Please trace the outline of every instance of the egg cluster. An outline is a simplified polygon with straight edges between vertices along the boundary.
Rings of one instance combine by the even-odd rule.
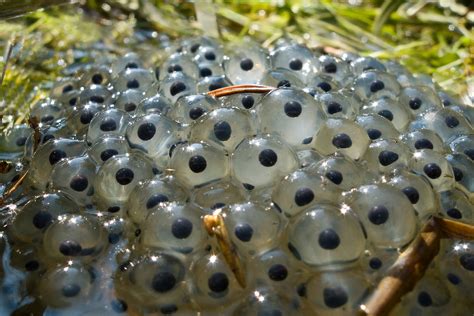
[[[113,315],[123,313],[141,315],[353,315],[403,249],[415,238],[422,225],[434,214],[474,225],[472,196],[474,189],[474,110],[439,89],[427,76],[414,76],[397,63],[347,53],[340,56],[319,54],[289,40],[280,40],[271,51],[251,42],[225,47],[208,37],[161,43],[166,58],[155,68],[135,53],[78,66],[77,72],[54,83],[49,97],[32,106],[31,115],[40,121],[39,135],[29,125],[18,125],[0,138],[1,156],[15,166],[0,175],[4,189],[27,168],[28,176],[1,212],[5,222],[0,247],[2,288],[0,298],[4,311],[36,315]],[[474,307],[474,243],[445,241],[440,254],[418,286],[398,305],[398,314],[423,315],[447,314],[471,315]],[[216,99],[206,92],[237,84],[260,84],[276,88],[267,94],[239,93]],[[204,216],[215,215],[222,217],[232,249],[223,249],[205,227]],[[224,258],[227,250],[240,263],[245,282],[238,280],[234,267]]]

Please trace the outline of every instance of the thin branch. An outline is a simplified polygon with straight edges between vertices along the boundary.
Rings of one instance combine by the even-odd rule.
[[[438,217],[434,217],[434,220],[439,227],[443,232],[445,236],[442,237],[455,239],[474,240],[474,226],[464,223],[444,218]]]
[[[230,86],[214,90],[207,93],[209,95],[215,98],[236,94],[245,93],[260,93],[265,94],[277,89],[274,87],[262,85],[250,84],[243,84],[239,85]]]

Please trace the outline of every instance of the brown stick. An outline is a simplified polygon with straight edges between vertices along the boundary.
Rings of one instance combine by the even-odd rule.
[[[439,227],[443,232],[445,236],[442,237],[448,238],[459,239],[470,240],[474,239],[474,226],[464,223],[444,218],[438,217],[434,217],[434,220]]]
[[[214,90],[207,93],[210,96],[217,98],[230,95],[244,93],[268,93],[276,89],[275,87],[265,86],[266,85],[247,84],[238,85],[230,86]]]

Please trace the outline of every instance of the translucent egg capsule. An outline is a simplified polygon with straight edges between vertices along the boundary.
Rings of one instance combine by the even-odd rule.
[[[414,238],[416,231],[417,221],[414,209],[409,199],[398,189],[386,184],[377,184],[373,185],[365,185],[360,187],[347,196],[346,202],[354,209],[363,225],[367,234],[368,239],[375,247],[382,248],[400,248],[407,244]]]
[[[247,195],[243,188],[231,182],[225,181],[217,181],[209,184],[198,188],[194,190],[191,198],[192,202],[198,206],[206,212],[210,212],[217,209],[222,208],[228,205],[235,204],[247,200]]]
[[[181,72],[195,79],[199,77],[199,70],[196,64],[189,55],[181,53],[173,53],[160,65],[160,69],[159,73],[160,73],[159,79],[163,80],[166,75],[176,72]]]
[[[224,76],[207,76],[199,81],[196,86],[196,89],[197,93],[205,93],[232,85],[230,81]]]
[[[386,98],[381,98],[374,101],[363,107],[361,112],[365,114],[371,114],[371,113],[380,115],[392,122],[393,126],[400,132],[403,132],[406,128],[411,119],[411,114],[397,101],[392,99]]]
[[[268,207],[264,208],[263,206],[250,202],[240,204],[234,204],[224,209],[223,217],[230,237],[236,246],[239,253],[243,256],[254,256],[262,253],[272,248],[278,244],[285,225],[284,220],[275,208]]]
[[[349,74],[350,70],[349,64],[343,61],[336,57],[329,55],[323,55],[319,57],[319,61],[318,72],[331,77],[342,86],[348,85],[350,78]]]
[[[105,135],[95,140],[95,141],[90,147],[87,153],[90,158],[99,166],[112,157],[116,155],[123,155],[129,153],[130,149],[127,141],[123,136],[109,135]]]
[[[171,102],[159,93],[148,96],[139,103],[135,111],[135,115],[149,114],[153,112],[159,113],[165,115],[168,113],[171,107]]]
[[[221,148],[202,142],[197,143],[177,145],[172,152],[169,164],[169,168],[173,170],[178,182],[188,188],[204,185],[216,180],[224,178],[228,175],[229,171],[228,153]]]
[[[233,151],[238,144],[245,138],[256,134],[255,125],[250,115],[244,111],[236,108],[220,108],[207,113],[199,118],[191,128],[189,138],[192,141],[200,141],[202,140],[220,146],[229,151]]]
[[[387,139],[395,139],[399,137],[399,133],[392,123],[388,120],[382,116],[377,114],[365,114],[356,117],[356,123],[362,127],[366,130],[367,134],[371,140],[377,140],[382,138]]]
[[[451,189],[454,185],[455,181],[453,170],[451,166],[445,158],[440,154],[431,150],[424,149],[415,152],[410,161],[410,166],[415,172],[424,176],[431,184],[435,190],[439,192]]]
[[[277,137],[268,135],[264,135],[246,139],[239,144],[231,156],[232,176],[244,186],[248,190],[258,189],[271,186],[275,182],[298,167],[298,160],[295,154],[287,144]]]
[[[95,114],[99,112],[104,110],[104,106],[99,104],[93,103],[88,103],[80,107],[74,108],[68,120],[68,124],[75,133],[78,138],[83,139],[87,133],[89,125],[93,118]]]
[[[52,99],[47,99],[36,102],[31,108],[30,117],[36,117],[42,125],[50,125],[65,115],[65,109],[58,103]]]
[[[173,103],[177,101],[179,97],[195,94],[196,92],[196,84],[194,79],[186,75],[181,72],[175,72],[166,76],[160,83],[159,93],[164,96],[168,99]]]
[[[206,61],[198,64],[199,72],[199,78],[205,78],[211,76],[224,76],[225,74],[224,69],[218,64]]]
[[[355,160],[360,159],[365,153],[370,142],[370,140],[365,130],[354,122],[346,119],[329,119],[323,123],[317,132],[312,142],[312,147],[323,155],[329,155],[338,152],[342,153]]]
[[[93,194],[94,194],[93,182],[94,182],[96,166],[86,154],[85,156],[60,160],[54,167],[51,174],[51,178],[49,186],[53,189],[60,190],[66,194],[79,205],[84,206],[91,204]]]
[[[468,198],[465,194],[458,190],[448,190],[440,193],[441,206],[440,210],[443,215],[449,219],[456,220],[470,224],[474,224],[474,210],[471,203]]]
[[[151,86],[155,83],[156,79],[154,75],[151,71],[144,69],[136,68],[129,68],[120,73],[117,78],[114,79],[113,83],[112,83],[116,91],[123,92],[129,89],[137,90],[143,92],[147,90]]]
[[[423,120],[428,128],[437,133],[442,139],[445,143],[449,143],[456,138],[461,135],[465,135],[473,133],[472,127],[464,117],[455,111],[448,108],[444,108],[436,112],[430,112],[424,115]]]
[[[473,161],[474,161],[474,134],[469,134],[471,135],[463,135],[454,139],[449,145],[451,149],[454,153],[463,153]]]
[[[448,92],[444,91],[440,90],[442,91],[437,91],[437,94],[441,102],[444,107],[448,107],[454,105],[459,105],[460,103],[460,101]]]
[[[16,240],[26,243],[39,243],[41,240],[44,232],[47,227],[58,219],[59,216],[78,211],[78,209],[74,202],[60,192],[49,193],[32,197],[15,215],[7,231]]]
[[[332,202],[337,203],[342,190],[336,186],[336,184],[319,174],[312,174],[304,170],[298,170],[291,173],[284,178],[273,188],[272,195],[272,200],[283,213],[289,217],[297,215],[303,210],[316,203],[330,203]]]
[[[399,102],[408,110],[414,115],[418,115],[425,112],[438,110],[442,108],[441,102],[435,91],[431,88],[427,86],[416,85],[414,86],[407,86],[401,90],[399,98]]]
[[[385,276],[387,271],[395,262],[400,254],[400,252],[396,249],[384,249],[369,247],[361,258],[359,263],[362,270],[366,278],[371,281],[372,284],[377,283]]]
[[[146,153],[146,155],[154,160],[158,166],[164,168],[168,162],[170,149],[172,145],[180,141],[179,132],[180,128],[177,123],[160,114],[156,113],[152,113],[147,115],[138,117],[131,122],[127,128],[126,135],[128,141],[131,147],[139,149]]]
[[[310,303],[317,315],[352,315],[357,313],[360,309],[360,304],[366,296],[370,288],[370,284],[358,270],[346,270],[342,271],[328,271],[319,273],[309,280],[306,287],[307,296]]]
[[[140,182],[134,189],[130,195],[127,206],[127,214],[134,223],[139,224],[143,223],[154,208],[161,203],[172,201],[181,202],[185,202],[188,197],[186,192],[173,181],[171,181],[166,177],[161,178],[155,178]]]
[[[62,137],[66,137],[70,136],[72,132],[69,127],[67,121],[61,120],[50,126],[44,126],[39,128],[39,145],[44,144],[53,139],[58,139]],[[27,163],[31,160],[36,148],[35,147],[36,142],[34,133],[31,133],[27,138],[24,147],[24,153],[23,158]]]
[[[378,172],[384,174],[389,174],[394,168],[404,168],[408,167],[411,153],[408,146],[400,141],[393,139],[381,139],[373,142],[369,147],[364,158],[367,162],[367,167],[373,172]]]
[[[279,88],[291,88],[289,87],[300,89],[304,88],[304,84],[292,71],[281,68],[276,69],[267,71],[265,75],[262,79],[260,83],[263,85]]]
[[[203,226],[199,209],[189,204],[171,202],[157,205],[151,213],[147,216],[145,221],[141,227],[142,233],[140,240],[140,244],[145,249],[156,248],[179,252],[179,253],[188,254],[195,252],[201,249],[206,245],[207,233]]]
[[[331,91],[331,92],[321,94],[316,97],[321,104],[323,109],[328,117],[335,118],[339,118],[354,119],[358,113],[359,109],[359,104],[348,91],[341,91],[335,92]]]
[[[438,198],[436,194],[433,190],[429,182],[423,176],[404,170],[397,170],[388,183],[401,190],[412,204],[419,218],[423,221],[435,214],[438,210]]]
[[[14,268],[19,270],[23,272],[27,275],[26,283],[31,283],[30,280],[34,279],[38,275],[43,274],[47,266],[44,261],[39,258],[37,250],[30,245],[25,247],[13,247],[10,254],[9,261],[9,265]]]
[[[426,129],[421,129],[414,131],[410,132],[403,135],[402,134],[400,138],[405,144],[409,146],[412,151],[424,149],[430,149],[440,153],[443,153],[447,150],[442,140],[434,131]]]
[[[58,217],[58,220],[52,223],[46,230],[43,237],[41,255],[47,260],[54,262],[67,262],[65,261],[76,259],[82,262],[89,262],[100,256],[106,250],[108,243],[108,234],[96,217],[88,215],[70,214],[65,214]]]
[[[309,166],[307,170],[313,173],[321,175],[344,191],[352,189],[370,181],[374,177],[371,176],[366,168],[356,163],[351,159],[341,154],[337,154],[332,156],[323,158],[318,162]]]
[[[199,118],[205,113],[209,112],[213,109],[218,108],[218,102],[213,98],[209,96],[203,95],[191,95],[179,99],[179,101],[174,105],[169,113],[169,117],[175,120],[180,123],[185,124],[190,124]]]
[[[387,69],[385,65],[380,61],[375,58],[371,57],[358,57],[350,62],[353,72],[357,75],[359,75],[363,73],[368,71],[375,70],[382,72],[385,72]]]
[[[100,85],[93,84],[83,89],[80,94],[77,103],[79,106],[84,105],[90,103],[94,103],[100,105],[108,105],[112,103],[113,99],[112,92],[105,87]]]
[[[105,111],[97,113],[92,119],[89,124],[89,128],[87,134],[87,143],[91,144],[106,133],[109,134],[113,134],[119,136],[123,136],[128,126],[130,120],[130,116],[125,112],[115,109],[110,109]]]
[[[165,311],[163,314],[167,314],[167,310],[179,311],[180,307],[187,302],[186,295],[186,272],[185,267],[181,261],[173,255],[162,252],[148,252],[140,256],[133,258],[120,266],[122,267],[117,270],[114,278],[115,282],[115,288],[119,297],[123,297],[134,306],[139,306],[146,309],[151,308],[154,310]]]
[[[70,139],[61,138],[51,140],[39,146],[37,150],[32,157],[28,174],[28,181],[31,186],[37,189],[45,189],[54,165],[58,162],[63,159],[83,155],[86,149],[85,143],[81,141]]]
[[[208,62],[217,64],[221,64],[223,60],[224,56],[224,53],[222,49],[219,45],[209,45],[209,46],[204,43],[200,45],[194,56],[194,62],[198,64],[204,62]]]
[[[80,82],[82,86],[89,86],[93,84],[107,86],[107,84],[111,81],[112,75],[112,70],[106,65],[101,65],[99,64],[94,66],[86,72],[81,76]]]
[[[246,49],[238,48],[231,53],[228,59],[224,61],[223,65],[227,78],[234,84],[254,84],[259,83],[266,73],[271,67],[270,59],[264,50],[252,46],[256,45],[250,45],[250,47],[246,47]]]
[[[112,72],[112,76],[116,76],[123,71],[127,69],[130,69],[143,68],[143,66],[142,59],[136,53],[132,52],[129,52],[114,61],[111,66]]]
[[[387,73],[375,70],[372,70],[364,72],[355,79],[353,86],[355,94],[362,100],[374,100],[379,99],[383,97],[396,98],[400,91],[400,86],[395,77]]]
[[[149,179],[153,177],[153,168],[151,163],[146,158],[139,154],[135,153],[134,154],[118,155],[112,157],[102,164],[97,172],[94,184],[95,193],[94,198],[99,210],[114,213],[118,212],[128,199],[130,194],[139,181]]]
[[[452,105],[454,106],[450,106],[449,108],[457,112],[466,118],[466,119],[471,125],[472,127],[474,124],[474,109],[472,106],[466,105]]]
[[[81,83],[75,78],[69,78],[65,77],[67,78],[60,78],[55,81],[52,86],[50,90],[50,97],[56,99],[61,98],[61,96],[66,95],[70,92],[72,91],[76,91],[81,87]]]
[[[298,216],[289,226],[288,241],[288,247],[295,257],[308,265],[330,269],[342,264],[350,263],[358,259],[365,249],[366,240],[361,226],[352,210],[346,205],[339,207],[328,204],[318,204],[309,208],[303,213]]]
[[[2,159],[11,159],[16,157],[20,157],[24,150],[27,139],[33,132],[33,131],[29,126],[25,124],[16,125],[12,128],[1,133],[0,136],[0,148],[1,154],[4,158]]]
[[[312,149],[304,149],[296,152],[299,162],[301,168],[305,168],[312,164],[317,162],[321,160],[323,157],[321,154],[316,151]]]
[[[331,77],[323,74],[319,74],[310,78],[305,89],[307,93],[313,96],[317,96],[319,94],[325,93],[333,91],[337,91],[341,89],[341,85],[337,82]]]
[[[271,54],[271,58],[274,69],[283,68],[289,70],[295,74],[301,81],[306,82],[310,77],[316,73],[319,63],[318,59],[314,55],[307,47],[297,44],[288,45],[282,46],[274,50]]]
[[[39,280],[38,288],[36,289],[38,297],[44,305],[56,308],[64,308],[84,302],[89,300],[93,294],[96,288],[93,277],[89,269],[85,266],[78,263],[73,263],[49,268],[45,274]]]
[[[217,312],[219,311],[224,312],[225,308],[237,300],[242,295],[243,291],[235,278],[234,274],[222,256],[222,255],[209,254],[201,257],[193,263],[191,268],[192,282],[190,282],[189,289],[193,302],[197,305],[200,310],[213,311]]]
[[[115,107],[120,110],[127,112],[132,113],[135,111],[140,103],[144,98],[144,93],[139,90],[133,89],[128,89],[130,90],[126,90],[118,95],[116,100],[115,101]]]
[[[455,180],[457,184],[460,184],[470,192],[474,192],[474,162],[464,154],[451,154],[446,156],[447,161],[449,162],[452,168]]]
[[[300,90],[292,89],[279,89],[271,92],[263,98],[257,108],[258,118],[262,132],[279,135],[284,141],[293,146],[301,146],[310,142],[314,133],[318,130],[325,118],[325,115],[321,108],[321,105],[317,102],[309,95]]]

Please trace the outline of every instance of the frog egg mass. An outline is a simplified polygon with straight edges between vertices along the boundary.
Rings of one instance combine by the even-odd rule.
[[[434,216],[474,225],[474,138],[472,109],[444,92],[434,83],[411,74],[400,65],[351,54],[351,58],[315,52],[290,40],[279,40],[271,50],[254,43],[228,46],[207,37],[176,41],[164,40],[158,45],[163,57],[158,63],[148,59],[146,52],[99,57],[95,64],[78,64],[77,71],[53,84],[48,97],[32,105],[31,115],[37,126],[17,125],[0,136],[1,157],[14,167],[0,174],[4,192],[21,178],[21,184],[3,201],[0,273],[2,310],[15,315],[314,315],[355,315],[402,251],[414,241],[424,225]],[[393,311],[399,315],[471,315],[474,309],[472,285],[474,278],[474,241],[443,240],[440,251],[423,278]]]

